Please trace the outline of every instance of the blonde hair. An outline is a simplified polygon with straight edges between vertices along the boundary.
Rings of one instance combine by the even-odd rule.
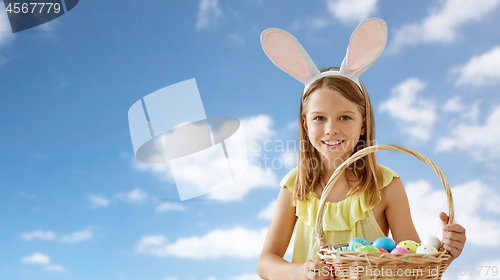
[[[300,145],[299,154],[299,162],[293,194],[294,201],[303,201],[307,199],[307,195],[320,181],[323,175],[323,169],[320,156],[315,147],[311,144],[303,124],[302,119],[305,115],[305,111],[310,95],[318,89],[328,89],[339,93],[350,101],[358,105],[364,121],[363,125],[366,129],[366,133],[360,137],[360,139],[354,148],[354,152],[374,144],[375,135],[373,111],[369,97],[361,81],[361,90],[354,82],[347,78],[339,76],[327,76],[315,81],[302,96],[300,110],[300,118],[299,141]],[[358,195],[368,190],[368,200],[370,205],[375,205],[379,202],[380,194],[380,185],[382,182],[382,176],[375,155],[373,153],[358,160],[349,166],[344,172],[347,172],[348,183],[350,189],[347,195],[352,196]],[[336,70],[339,68],[332,68],[331,70]],[[329,177],[324,180],[328,181]]]

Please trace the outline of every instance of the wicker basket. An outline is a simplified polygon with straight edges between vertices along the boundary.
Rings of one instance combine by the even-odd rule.
[[[321,196],[319,211],[316,222],[316,237],[319,243],[320,248],[318,254],[319,258],[328,264],[332,265],[336,278],[343,279],[440,279],[447,266],[446,263],[452,256],[440,246],[437,253],[429,254],[389,254],[391,253],[336,251],[335,249],[348,244],[333,244],[333,246],[328,246],[322,226],[323,220],[323,213],[325,208],[326,198],[332,187],[339,177],[342,172],[352,163],[361,158],[371,153],[382,150],[393,150],[405,152],[416,157],[430,166],[438,176],[442,183],[446,192],[449,211],[449,224],[453,224],[454,214],[452,195],[447,181],[440,170],[431,160],[419,153],[409,149],[393,145],[381,145],[365,148],[357,152],[335,170]]]

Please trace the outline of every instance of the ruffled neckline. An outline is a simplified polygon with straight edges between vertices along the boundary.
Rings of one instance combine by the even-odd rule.
[[[340,231],[351,230],[359,221],[364,219],[367,211],[371,211],[375,206],[371,206],[368,201],[366,192],[354,197],[348,197],[338,202],[332,202],[326,201],[323,219],[323,231]],[[297,202],[296,215],[299,220],[314,228],[316,222],[317,214],[319,210],[320,200],[319,196],[312,190],[306,195],[307,200]],[[393,177],[399,177],[396,172],[384,166],[380,165],[383,177],[383,188],[391,182]],[[281,182],[282,187],[287,187],[292,192],[297,169],[295,168],[289,172]]]

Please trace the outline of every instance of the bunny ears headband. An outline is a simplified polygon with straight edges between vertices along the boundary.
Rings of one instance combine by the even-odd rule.
[[[294,36],[283,30],[276,28],[270,28],[265,30],[261,35],[261,43],[264,51],[271,61],[278,67],[305,85],[304,92],[306,92],[309,86],[315,81],[326,76],[340,76],[345,77],[353,81],[361,88],[359,78],[376,60],[381,54],[385,47],[387,39],[387,28],[386,24],[382,19],[376,18],[366,20],[359,24],[351,36],[346,54],[343,60],[339,71],[328,71],[321,73],[302,46]]]

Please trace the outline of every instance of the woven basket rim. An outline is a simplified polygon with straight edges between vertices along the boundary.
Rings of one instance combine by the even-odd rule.
[[[338,179],[340,175],[350,164],[367,155],[378,151],[389,150],[404,152],[414,156],[422,161],[431,167],[438,177],[443,185],[447,196],[447,200],[449,215],[449,220],[448,224],[453,224],[454,220],[454,210],[452,194],[448,182],[439,168],[435,163],[422,154],[410,149],[395,145],[384,144],[382,145],[376,145],[364,148],[356,152],[339,166],[332,175],[329,180],[321,195],[319,209],[316,219],[316,227],[315,225],[316,238],[321,248],[328,248],[326,237],[322,226],[323,220],[323,214],[325,209],[326,199],[334,184]]]

